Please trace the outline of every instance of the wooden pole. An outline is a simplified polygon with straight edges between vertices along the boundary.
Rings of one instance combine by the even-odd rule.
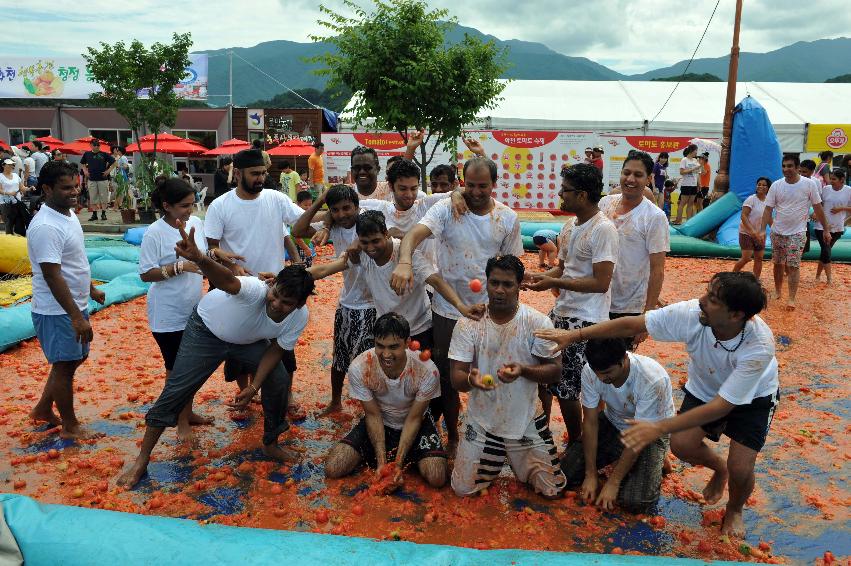
[[[714,182],[714,195],[720,196],[728,192],[730,187],[729,176],[729,170],[731,150],[731,139],[737,80],[739,53],[739,38],[743,0],[736,0],[733,41],[730,56],[728,74],[725,110],[723,124],[721,149],[719,169]]]

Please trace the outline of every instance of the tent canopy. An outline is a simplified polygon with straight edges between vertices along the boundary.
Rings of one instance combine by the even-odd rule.
[[[727,84],[723,82],[705,83],[681,82],[669,101],[665,103],[676,83],[659,81],[591,81],[517,80],[508,83],[496,108],[481,117],[481,121],[469,126],[497,130],[549,130],[590,131],[602,134],[677,136],[716,138],[721,136]],[[784,151],[804,151],[806,125],[810,123],[851,123],[851,84],[833,83],[787,83],[741,82],[737,84],[736,104],[750,94],[764,107]],[[343,130],[352,128],[348,123],[350,104],[340,117]]]

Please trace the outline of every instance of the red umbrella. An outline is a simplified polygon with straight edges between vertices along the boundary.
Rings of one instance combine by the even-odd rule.
[[[267,151],[270,156],[310,156],[314,151],[313,145],[298,138],[293,138],[278,146]]]
[[[204,153],[204,156],[228,155],[236,153],[243,150],[249,149],[251,145],[249,142],[235,138],[233,138],[224,142],[219,146]]]
[[[101,146],[109,146],[110,144],[103,140],[95,138],[91,136],[87,136],[74,140],[74,141],[60,146],[54,149],[59,149],[61,152],[74,155],[81,155],[91,149],[91,142],[96,139],[99,141]]]
[[[0,149],[8,150],[12,149],[10,147],[5,141],[1,140],[0,141]]]
[[[183,138],[166,133],[161,133],[157,135],[156,151],[176,155],[197,155],[206,152],[207,148],[194,140]],[[154,135],[150,134],[140,138],[140,143],[128,145],[126,149],[128,153],[141,152],[146,153],[150,153],[154,151]]]
[[[47,145],[52,148],[66,144],[61,140],[51,136],[45,136],[34,139]]]

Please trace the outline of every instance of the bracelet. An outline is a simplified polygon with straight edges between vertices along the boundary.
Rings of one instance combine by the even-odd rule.
[[[409,261],[399,261],[398,264],[403,265],[411,265],[413,264]]]
[[[247,387],[250,387],[254,392],[254,394],[256,394],[258,393],[258,389],[252,384],[254,383],[249,383]]]
[[[171,277],[168,272],[168,266],[161,266],[161,273],[165,281]]]
[[[211,248],[207,250],[206,256],[210,259],[214,261],[218,261],[215,251],[218,248]]]
[[[186,263],[182,260],[175,263],[175,273],[178,275],[184,273],[185,264]]]

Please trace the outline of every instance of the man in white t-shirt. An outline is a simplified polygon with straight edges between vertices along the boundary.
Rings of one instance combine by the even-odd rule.
[[[204,221],[204,227],[209,249],[214,250],[220,247],[225,251],[246,258],[242,264],[233,264],[234,275],[257,275],[262,272],[276,274],[281,270],[285,249],[284,226],[295,222],[303,212],[286,194],[264,187],[268,174],[262,150],[250,149],[236,153],[233,160],[233,174],[237,186],[212,202],[207,210]],[[230,359],[225,365],[225,381],[237,381],[240,390],[245,388],[249,378],[245,369]],[[294,371],[294,358],[288,355],[287,359],[288,371]],[[296,263],[301,263],[297,255],[292,259]]]
[[[670,233],[667,219],[663,211],[642,195],[652,173],[654,164],[653,159],[645,152],[631,151],[623,163],[620,179],[621,194],[603,197],[598,204],[599,208],[614,224],[618,230],[619,240],[617,264],[611,283],[611,300],[609,318],[637,315],[657,307],[664,279],[666,252],[670,251]],[[637,345],[635,339],[630,346]]]
[[[334,320],[333,357],[331,368],[331,401],[320,414],[328,414],[342,410],[342,392],[346,373],[351,362],[359,355],[373,346],[372,330],[376,317],[374,302],[359,266],[353,266],[345,271]],[[319,195],[312,205],[292,227],[292,236],[298,238],[315,238],[319,235],[327,241],[329,235],[333,242],[335,256],[340,259],[357,239],[355,225],[359,212],[359,196],[351,186],[339,184]],[[311,223],[314,218],[330,217],[330,229],[324,221]],[[319,209],[327,203],[328,212],[319,214]]]
[[[37,176],[35,172],[36,163],[34,157],[32,156],[34,152],[29,148],[23,148],[27,156],[23,159],[24,173],[23,179],[24,177],[25,182],[28,187],[33,187],[37,186]]]
[[[827,228],[819,222],[816,223],[814,233],[820,245],[820,254],[819,263],[816,273],[816,281],[820,281],[821,271],[825,272],[827,285],[832,285],[831,248],[842,237],[845,229],[845,221],[851,211],[851,188],[846,183],[847,172],[841,168],[837,168],[827,174],[828,184],[822,189],[821,194],[825,214],[828,224]],[[829,243],[824,240],[824,232],[829,232],[831,237]]]
[[[485,157],[477,157],[464,162],[465,187],[463,197],[469,211],[459,218],[454,215],[452,200],[443,200],[433,206],[417,224],[404,237],[399,249],[399,260],[392,277],[392,287],[400,294],[414,282],[411,266],[413,251],[431,235],[435,238],[438,273],[452,287],[466,305],[483,303],[486,295],[481,283],[485,279],[485,264],[492,256],[510,254],[522,256],[523,252],[519,219],[514,211],[491,197],[497,178],[497,165]],[[432,406],[432,413],[442,412],[447,430],[450,454],[458,440],[457,425],[460,399],[456,391],[451,387],[448,355],[449,343],[455,324],[463,316],[441,296],[436,295],[432,302],[434,345],[432,356],[441,374],[441,404]],[[477,289],[474,280],[479,281]]]
[[[486,315],[480,320],[462,319],[455,325],[449,350],[453,386],[456,390],[469,393],[464,421],[464,431],[457,451],[451,482],[453,489],[458,496],[469,496],[487,488],[500,473],[506,459],[518,480],[528,484],[544,498],[557,498],[567,483],[560,467],[554,442],[538,394],[538,384],[554,383],[559,379],[560,365],[556,347],[552,342],[534,337],[533,332],[539,327],[552,328],[551,324],[545,315],[519,301],[520,284],[524,275],[524,265],[515,255],[503,255],[487,260],[486,271],[488,303]]]
[[[788,278],[789,295],[786,303],[790,309],[794,309],[800,277],[800,264],[807,236],[807,221],[809,217],[809,210],[812,205],[816,219],[824,225],[826,220],[817,182],[803,177],[798,173],[799,157],[795,154],[783,155],[782,168],[784,178],[773,182],[765,199],[765,207],[759,232],[760,242],[764,242],[766,226],[771,225],[772,258],[775,288],[774,299],[780,299],[784,277]],[[830,234],[825,234],[825,243],[830,244]]]
[[[197,265],[215,288],[204,296],[187,322],[177,357],[161,394],[146,415],[146,429],[139,454],[132,467],[119,477],[118,485],[133,487],[145,474],[151,453],[166,427],[176,426],[180,412],[224,360],[233,359],[247,367],[256,368],[253,381],[240,391],[230,406],[241,410],[260,390],[263,409],[263,428],[262,451],[268,458],[282,461],[296,457],[294,453],[278,445],[278,436],[289,428],[285,415],[292,376],[282,363],[285,351],[292,351],[308,321],[307,299],[313,293],[314,283],[312,276],[303,266],[289,266],[280,271],[273,281],[266,282],[254,277],[233,275],[230,270],[201,252],[194,240],[194,228],[187,234],[181,221],[179,227],[181,238],[175,248],[176,253]]]
[[[552,289],[562,290],[549,316],[556,328],[571,329],[584,327],[609,318],[610,286],[618,254],[618,231],[597,206],[602,196],[603,184],[600,170],[593,165],[578,164],[562,169],[561,210],[576,214],[576,224],[562,229],[570,231],[568,245],[559,251],[559,266],[541,274],[530,274],[523,286],[531,290],[540,291]],[[584,341],[572,345],[562,351],[562,376],[558,383],[550,385],[549,392],[557,398],[568,433],[569,443],[581,438],[582,413],[580,404],[581,374],[584,363]]]
[[[95,288],[91,283],[90,268],[85,249],[83,232],[77,216],[72,211],[77,205],[77,198],[80,193],[79,180],[76,169],[66,162],[52,162],[43,167],[38,183],[44,195],[44,204],[31,222],[27,236],[27,248],[33,271],[32,319],[41,348],[52,367],[40,399],[30,413],[30,417],[37,421],[45,421],[54,426],[61,424],[60,437],[75,440],[95,435],[80,425],[75,413],[73,403],[73,380],[76,369],[87,359],[93,335],[88,313],[89,297],[103,305],[105,298],[104,292]],[[54,402],[59,413],[58,418],[53,411]]]
[[[407,321],[397,313],[390,312],[379,317],[374,324],[375,346],[361,354],[353,361],[348,370],[349,388],[352,398],[359,400],[364,411],[364,416],[347,435],[330,449],[325,462],[325,475],[330,478],[337,478],[347,475],[363,462],[376,468],[376,477],[381,478],[383,469],[390,461],[394,484],[401,485],[405,466],[415,464],[421,475],[430,486],[438,488],[445,484],[447,475],[447,456],[433,419],[428,411],[430,400],[440,396],[440,381],[437,369],[433,362],[421,359],[418,353],[409,349],[410,328]]]
[[[627,429],[630,421],[657,422],[674,416],[671,382],[666,370],[654,359],[628,352],[628,341],[619,337],[588,341],[585,352],[588,363],[583,367],[582,377],[583,435],[581,440],[570,445],[560,461],[569,487],[581,485],[581,497],[588,503],[594,503],[609,511],[616,503],[629,512],[646,513],[656,504],[659,498],[664,463],[669,445],[668,434],[660,437],[639,452],[624,448],[620,440],[620,434]],[[599,470],[613,464],[613,470],[599,492]]]
[[[433,346],[432,327],[432,314],[426,289],[429,285],[465,317],[479,319],[484,310],[484,305],[465,305],[451,286],[446,283],[438,273],[432,262],[428,260],[420,250],[415,250],[411,260],[414,277],[413,286],[400,295],[395,292],[390,283],[391,274],[398,263],[400,240],[390,237],[382,211],[368,210],[359,214],[355,225],[358,241],[343,255],[335,261],[315,266],[311,271],[315,279],[320,279],[341,271],[356,267],[362,271],[362,280],[369,290],[375,304],[377,317],[392,312],[402,315],[409,324],[412,341],[418,343],[423,352],[430,351]]]
[[[632,336],[645,331],[655,340],[684,343],[689,354],[688,379],[685,385],[685,396],[678,416],[655,422],[628,422],[633,425],[621,434],[625,447],[637,452],[666,434],[671,434],[671,450],[679,458],[693,465],[703,465],[714,472],[702,493],[707,504],[719,502],[729,480],[729,497],[721,530],[722,534],[744,536],[743,507],[753,490],[755,461],[765,442],[777,404],[779,391],[778,368],[772,331],[757,314],[765,308],[767,301],[764,289],[751,272],[721,272],[711,278],[706,293],[700,299],[676,303],[641,316],[621,318],[578,330],[545,330],[535,333],[541,337],[553,340],[563,347],[580,340]],[[726,462],[704,442],[704,437],[717,442],[722,433],[730,438],[730,447]]]
[[[42,168],[49,160],[49,156],[42,143],[38,141],[34,141],[33,144],[36,150],[31,156],[34,161],[34,175],[38,177]]]

